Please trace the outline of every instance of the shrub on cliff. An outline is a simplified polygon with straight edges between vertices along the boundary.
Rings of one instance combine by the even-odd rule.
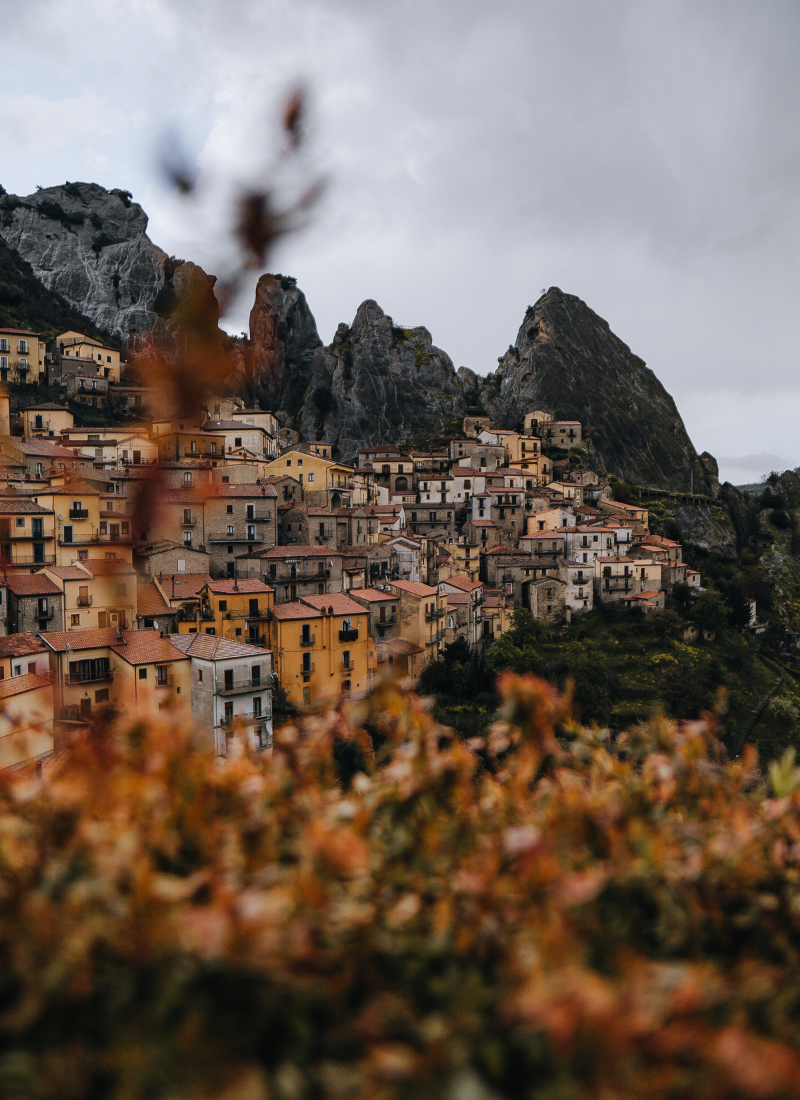
[[[387,689],[363,704],[351,704],[278,731],[272,759],[232,758],[222,768],[196,750],[180,727],[136,722],[88,734],[42,781],[5,775],[0,780],[0,1093],[10,1097],[400,1098],[405,1097],[771,1097],[800,1093],[798,944],[800,940],[800,774],[790,759],[773,769],[774,798],[760,783],[753,749],[735,764],[725,760],[710,725],[654,722],[611,741],[576,726],[562,697],[539,680],[506,676],[500,684],[504,716],[485,739],[466,745],[436,723],[416,699]],[[337,781],[333,746],[359,744],[363,759],[345,791]]]

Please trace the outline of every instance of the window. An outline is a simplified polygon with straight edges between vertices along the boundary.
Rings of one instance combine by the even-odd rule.
[[[227,536],[232,537],[234,533],[234,529],[233,525],[227,525],[226,532]]]
[[[138,670],[138,677],[141,681],[147,679],[147,667],[140,667]]]
[[[191,472],[186,471],[188,472],[184,472],[183,478],[183,482],[184,486],[191,486],[192,482],[192,476]]]
[[[232,723],[233,719],[233,702],[226,702],[224,706],[224,722],[228,724]]]
[[[183,524],[191,524],[192,520],[191,511],[190,509],[184,509],[183,516]]]
[[[28,341],[25,339],[20,339],[18,342],[18,353],[23,354],[28,354]]]
[[[314,482],[315,478],[315,476],[314,472],[309,472],[307,476],[308,483],[309,482]]]
[[[292,461],[293,460],[290,459],[286,460],[286,465],[287,467],[291,467],[292,465]]]
[[[76,626],[76,627],[80,625],[80,614],[71,614],[71,626]]]
[[[191,546],[192,542],[192,531],[183,531],[183,542],[185,546]]]
[[[259,603],[258,598],[249,600],[249,615],[252,617],[256,617],[260,615],[259,607]]]
[[[190,451],[193,455],[197,453],[197,446],[196,441],[192,440],[190,444]]]
[[[234,442],[234,446],[238,448],[242,446],[242,437],[235,437]]]
[[[262,713],[262,697],[255,697],[253,700],[253,717],[260,717]]]
[[[277,567],[275,563],[271,563],[269,566],[269,573],[270,579],[276,579],[277,573]]]
[[[304,463],[303,459],[298,459],[297,462],[298,467],[303,465]]]
[[[219,609],[222,613],[228,610],[227,600],[219,600]]]
[[[210,452],[212,455],[216,455],[217,451],[217,443],[213,440],[210,445]]]
[[[256,536],[256,529],[254,525],[248,525],[247,528],[246,536],[248,540],[255,540]]]

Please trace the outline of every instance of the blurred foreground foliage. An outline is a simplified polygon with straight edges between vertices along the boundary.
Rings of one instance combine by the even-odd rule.
[[[577,726],[565,698],[542,680],[505,674],[499,684],[503,715],[483,739],[460,740],[435,721],[420,698],[391,689],[277,730],[272,758],[233,757],[222,767],[198,751],[178,725],[130,723],[88,732],[42,779],[4,774],[0,780],[0,1093],[5,1098],[358,1098],[431,1098],[764,1097],[800,1095],[800,770],[788,754],[763,784],[753,748],[738,762],[728,762],[710,723],[655,720],[616,737]],[[348,745],[361,761],[344,785],[336,766]]]

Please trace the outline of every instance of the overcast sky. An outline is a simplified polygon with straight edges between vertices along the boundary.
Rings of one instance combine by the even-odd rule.
[[[325,341],[370,296],[404,326],[425,324],[454,361],[485,375],[515,337],[526,306],[551,284],[582,296],[653,369],[676,400],[696,447],[716,454],[724,477],[739,483],[800,462],[800,383],[796,332],[800,281],[800,110],[800,4],[793,0],[491,0],[31,0],[0,0],[0,30],[7,73],[0,94],[0,183],[18,195],[70,179],[129,189],[150,215],[150,237],[162,247],[221,275],[232,260],[222,200],[275,169],[277,138],[273,124],[286,89],[302,82],[310,93],[309,145],[293,174],[280,170],[285,193],[322,174],[330,184],[311,224],[276,251],[270,267],[298,277]],[[202,181],[198,200],[187,208],[171,196],[158,169],[157,148],[167,134],[178,134]],[[245,329],[250,301],[242,301],[227,320],[229,329]]]

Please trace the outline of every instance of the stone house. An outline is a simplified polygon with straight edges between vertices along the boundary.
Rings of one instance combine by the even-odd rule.
[[[278,543],[278,493],[273,485],[222,484],[213,486],[204,499],[205,544],[210,556],[209,572],[218,577],[236,577],[237,559],[243,552],[260,552],[273,548]]]
[[[357,544],[341,547],[340,551],[343,555],[344,587],[346,591],[353,589],[364,589],[388,581],[393,572],[394,561],[392,551],[385,545],[366,546]]]
[[[399,598],[396,592],[370,587],[348,593],[351,599],[365,607],[369,611],[368,629],[376,644],[378,666],[388,659],[383,643],[399,636]]]
[[[343,592],[343,569],[344,557],[341,552],[324,546],[306,545],[291,546],[278,546],[260,556],[261,576],[275,589],[275,605],[300,600],[308,597]]]
[[[280,545],[317,545],[336,549],[338,545],[338,515],[336,511],[304,503],[280,507],[279,512],[278,539]],[[344,542],[348,541],[346,528]]]
[[[528,606],[527,587],[534,573],[535,560],[529,552],[522,550],[513,551],[503,545],[493,547],[483,555],[482,567],[483,577],[488,588],[502,591],[505,598],[506,608],[515,609]]]
[[[133,563],[138,573],[147,577],[185,573],[190,574],[201,573],[205,575],[209,573],[210,554],[193,546],[188,548],[185,544],[166,539],[157,542],[135,545],[133,551]]]
[[[565,605],[574,614],[581,614],[593,610],[594,584],[594,565],[590,563],[586,564],[574,561],[561,561],[559,565],[559,577],[566,582]]]
[[[387,539],[383,544],[393,556],[393,566],[392,571],[398,579],[418,582],[422,582],[423,558],[423,551],[422,542],[405,535],[396,535]]]
[[[566,594],[567,586],[566,582],[557,577],[544,577],[531,582],[528,588],[530,604],[530,611],[535,619],[552,624],[563,622],[566,603]]]
[[[7,578],[8,594],[8,633],[40,633],[50,631],[64,631],[64,611],[62,591],[53,580],[41,573],[11,575]]]
[[[399,629],[400,637],[421,648],[426,654],[424,663],[437,658],[442,648],[444,636],[444,625],[442,621],[446,613],[447,597],[439,588],[408,581],[399,580],[390,582],[389,590],[397,595],[399,602]]]
[[[484,598],[484,582],[472,580],[468,577],[453,575],[439,584],[439,591],[444,592],[448,600],[448,607],[452,598],[458,597],[457,612],[454,616],[454,623],[461,620],[465,614],[465,633],[463,634],[471,648],[477,647],[481,636]]]
[[[410,533],[430,537],[436,535],[442,535],[452,538],[456,535],[455,514],[455,506],[450,503],[443,503],[427,502],[419,505],[413,506],[407,511]]]
[[[494,521],[486,518],[475,519],[469,516],[462,530],[462,534],[465,535],[471,546],[477,546],[481,552],[497,543],[498,534]]]
[[[236,733],[242,734],[249,747],[257,750],[270,748],[272,744],[272,680],[273,668],[271,652],[235,640],[200,634],[170,634],[169,642],[191,659],[191,704],[195,730],[209,748],[213,747],[217,756],[227,756],[231,737]]]
[[[567,449],[582,447],[583,443],[581,422],[576,420],[556,421],[552,420],[540,425],[540,434],[544,447],[557,447]]]

